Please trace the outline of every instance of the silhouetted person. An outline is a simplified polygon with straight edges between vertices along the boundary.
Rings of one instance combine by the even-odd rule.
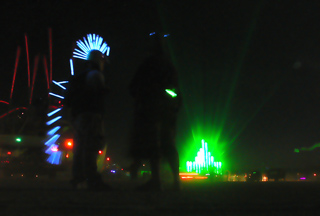
[[[174,179],[174,189],[180,189],[179,166],[179,156],[175,144],[176,125],[177,115],[181,102],[181,94],[179,90],[177,72],[167,57],[163,47],[165,47],[165,38],[160,35],[153,35],[153,45],[151,50],[151,54],[138,68],[130,85],[131,94],[134,99],[135,107],[134,114],[133,137],[131,149],[131,153],[134,161],[130,168],[131,174],[135,177],[142,160],[146,159],[150,161],[151,169],[151,179],[147,184],[140,187],[139,189],[161,190],[160,175],[160,159],[165,158],[169,163],[173,173]],[[167,93],[165,89],[174,91],[178,96],[172,96]]]
[[[94,50],[89,53],[87,58],[85,71],[75,76],[70,80],[70,84],[66,96],[66,105],[70,111],[69,117],[75,131],[74,138],[73,156],[72,177],[71,184],[75,187],[86,180],[88,189],[99,190],[109,189],[109,186],[104,184],[100,175],[97,170],[97,163],[98,151],[104,148],[104,114],[105,108],[104,104],[105,96],[107,90],[103,73],[105,62],[105,57],[100,51]]]

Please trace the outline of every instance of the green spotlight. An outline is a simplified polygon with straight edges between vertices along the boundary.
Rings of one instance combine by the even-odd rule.
[[[173,97],[173,98],[177,96],[176,92],[175,94],[175,89],[168,89],[164,90],[172,97]]]
[[[20,137],[17,137],[16,140],[16,142],[21,142],[22,141]]]

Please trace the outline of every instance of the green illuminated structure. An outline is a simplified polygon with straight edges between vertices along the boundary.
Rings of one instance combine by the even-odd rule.
[[[202,142],[202,146],[198,152],[196,158],[195,156],[195,161],[187,161],[187,172],[195,172],[201,174],[213,173],[218,174],[222,174],[222,164],[223,163],[214,161],[214,157],[212,156],[211,152],[208,151],[208,145],[203,139]]]

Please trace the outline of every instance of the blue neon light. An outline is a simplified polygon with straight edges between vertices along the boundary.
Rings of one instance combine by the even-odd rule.
[[[62,126],[57,126],[55,127],[48,132],[47,135],[49,135],[53,136],[61,127]]]
[[[56,97],[63,99],[64,99],[64,97],[51,92],[49,94]]]
[[[76,48],[73,53],[73,57],[81,59],[86,60],[88,55],[90,51],[94,50],[98,50],[104,54],[105,54],[108,56],[109,56],[110,48],[107,44],[106,42],[103,42],[103,38],[98,35],[92,34],[88,34],[86,39],[84,36],[83,41],[79,40],[76,42],[79,49]],[[71,60],[70,63],[71,65]]]
[[[45,145],[48,146],[53,144],[59,139],[60,135],[58,134],[55,135],[49,139],[49,140],[45,142]]]
[[[53,80],[52,81],[53,83],[58,86],[64,90],[66,90],[66,87],[63,86],[59,83]]]
[[[163,37],[167,37],[171,35],[170,34],[167,34],[163,35]]]
[[[53,124],[53,123],[62,118],[62,116],[59,116],[47,122],[46,124],[49,125]]]
[[[73,61],[74,60],[70,59],[70,68],[71,74],[73,77],[74,74],[74,70]]]
[[[57,165],[60,164],[61,155],[61,151],[57,151],[59,152],[54,152],[51,154],[50,155],[47,160],[48,163],[49,161],[49,163]]]
[[[48,117],[50,117],[61,110],[63,108],[59,108],[47,114]]]
[[[153,32],[148,35],[150,36],[155,35],[155,32]]]
[[[69,82],[67,81],[61,81],[57,83],[61,84],[65,84]]]

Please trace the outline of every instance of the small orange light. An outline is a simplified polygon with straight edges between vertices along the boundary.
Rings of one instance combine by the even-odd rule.
[[[110,158],[108,157],[105,159],[108,161],[110,161]]]
[[[67,155],[64,157],[69,158],[69,154],[65,154]]]

